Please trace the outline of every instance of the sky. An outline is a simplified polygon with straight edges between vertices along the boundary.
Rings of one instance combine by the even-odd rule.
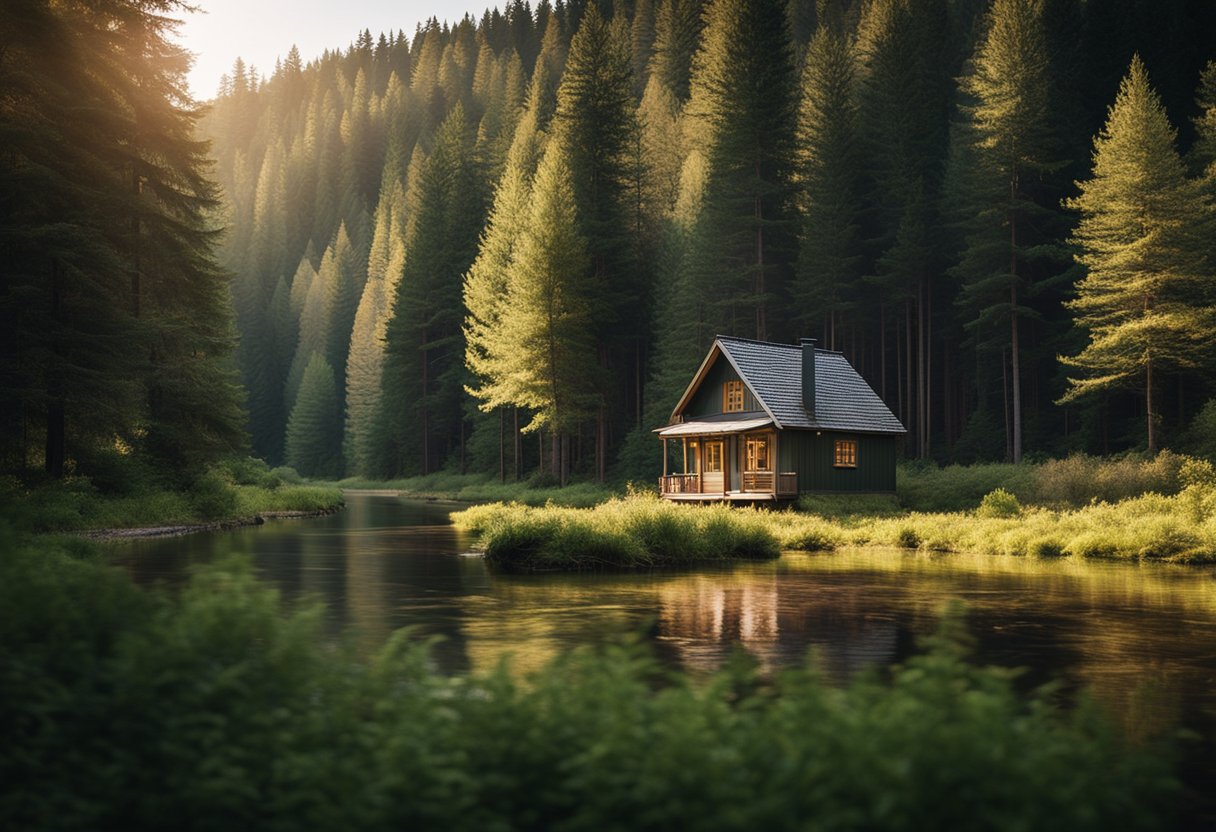
[[[189,79],[194,98],[205,100],[214,97],[222,75],[229,71],[238,56],[267,76],[273,71],[276,58],[285,56],[292,44],[297,45],[305,62],[317,57],[326,49],[346,49],[365,27],[375,35],[400,29],[412,35],[417,24],[432,16],[451,21],[458,20],[468,11],[479,17],[485,8],[503,4],[493,0],[302,0],[193,0],[202,11],[184,15],[178,41],[196,57]]]

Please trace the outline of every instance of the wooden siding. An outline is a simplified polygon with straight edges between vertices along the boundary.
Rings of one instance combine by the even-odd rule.
[[[686,419],[692,419],[721,414],[723,410],[723,387],[726,381],[742,380],[726,358],[719,355],[707,370],[704,379],[684,409],[683,414]],[[744,384],[744,404],[743,413],[754,412],[763,412],[763,408],[752,391]]]
[[[895,474],[898,436],[841,433],[825,431],[787,430],[781,432],[778,442],[779,467],[781,471],[794,471],[798,473],[798,489],[802,492],[893,492],[895,488]],[[852,439],[857,441],[857,466],[853,468],[838,468],[834,466],[834,439]]]

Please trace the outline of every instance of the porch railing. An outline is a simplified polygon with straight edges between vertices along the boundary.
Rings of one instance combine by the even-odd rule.
[[[744,471],[742,474],[743,491],[766,492],[772,492],[773,488],[773,473],[769,471]]]
[[[659,488],[661,494],[701,493],[700,474],[677,474],[659,477]]]

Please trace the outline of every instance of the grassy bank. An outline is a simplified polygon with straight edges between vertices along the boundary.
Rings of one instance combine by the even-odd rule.
[[[343,502],[340,488],[305,483],[290,469],[270,470],[258,460],[234,460],[216,465],[187,483],[172,487],[149,480],[132,479],[121,483],[121,488],[74,476],[61,481],[27,485],[12,478],[0,479],[0,515],[19,530],[37,532],[71,532],[85,530],[177,526],[233,521],[280,512],[320,512],[338,509]]]
[[[456,526],[480,535],[488,561],[505,569],[529,571],[668,566],[738,559],[770,559],[778,556],[780,551],[766,524],[766,517],[759,512],[735,511],[724,505],[701,507],[691,512],[651,495],[635,495],[625,499],[612,499],[592,509],[547,506],[542,508],[500,503],[476,506],[452,515]]]
[[[517,482],[502,483],[495,475],[436,473],[430,475],[391,480],[368,480],[354,477],[324,484],[349,489],[395,490],[410,498],[428,498],[468,502],[512,502],[537,506],[551,504],[562,506],[587,507],[596,505],[622,493],[624,487],[588,482],[578,482],[561,487],[549,477],[535,477]]]
[[[54,551],[55,540],[22,541],[0,528],[0,729],[0,826],[10,829],[196,828],[673,829],[1156,829],[1168,826],[1178,790],[1165,756],[1153,748],[1131,745],[1092,707],[1068,711],[1014,693],[1008,672],[975,668],[964,661],[960,637],[944,635],[888,678],[864,674],[845,689],[830,688],[808,667],[761,679],[742,659],[704,683],[666,672],[638,645],[574,652],[522,680],[505,668],[493,674],[448,678],[435,675],[424,648],[401,635],[371,659],[327,636],[319,609],[285,613],[275,593],[254,580],[247,565],[232,563],[202,571],[175,599],[137,589],[118,571],[78,557],[88,545],[71,541],[73,552]]]
[[[974,511],[900,513],[887,501],[862,500],[853,506],[866,514],[847,511],[850,502],[843,498],[807,500],[808,512],[668,504],[651,495],[636,494],[592,509],[538,508],[499,504],[475,507],[453,515],[456,525],[479,535],[490,561],[509,568],[577,569],[604,566],[660,566],[729,558],[767,556],[780,549],[818,551],[846,545],[896,547],[943,552],[972,552],[998,555],[1137,559],[1200,563],[1216,562],[1216,474],[1209,463],[1189,461],[1178,474],[1185,486],[1174,496],[1150,493],[1112,503],[1092,502],[1079,508],[1055,509],[1023,506],[1013,493],[999,489],[986,495]]]

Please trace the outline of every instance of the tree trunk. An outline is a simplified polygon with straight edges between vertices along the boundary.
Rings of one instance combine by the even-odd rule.
[[[1156,454],[1157,446],[1153,405],[1153,364],[1151,354],[1146,363],[1146,402],[1148,450],[1150,454]]]
[[[513,470],[513,475],[516,482],[520,481],[522,474],[522,458],[523,454],[522,437],[520,430],[518,408],[517,406],[513,406],[513,461],[514,465]]]
[[[505,457],[505,411],[501,406],[499,409],[500,418],[499,423],[499,466],[500,482],[505,484],[506,480]]]

